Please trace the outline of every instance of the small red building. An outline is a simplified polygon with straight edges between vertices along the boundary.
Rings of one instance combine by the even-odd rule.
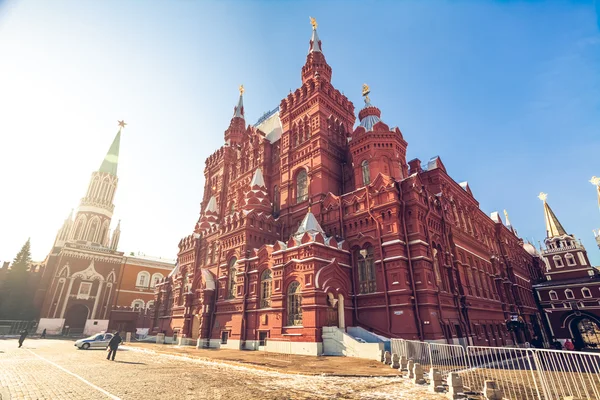
[[[380,110],[370,103],[368,86],[363,86],[364,103],[355,129],[354,105],[332,85],[332,69],[327,62],[314,24],[306,62],[301,71],[301,87],[285,96],[278,108],[262,117],[254,126],[245,124],[243,89],[224,137],[225,144],[206,159],[204,196],[200,217],[192,233],[180,241],[177,268],[157,287],[154,331],[187,336],[203,346],[257,349],[267,345],[301,354],[320,354],[323,350],[323,327],[334,327],[341,332],[352,330],[354,336],[417,339],[447,343],[467,343],[496,346],[529,340],[533,333],[541,334],[541,323],[532,290],[532,279],[540,275],[538,263],[511,226],[503,224],[497,213],[488,216],[482,212],[468,184],[453,181],[439,157],[433,157],[424,165],[417,159],[406,162],[407,141],[399,128],[383,123]],[[525,323],[515,331],[508,332],[506,322],[516,317]]]
[[[545,280],[534,286],[546,320],[552,335],[562,343],[567,339],[572,340],[577,349],[589,348],[594,349],[600,347],[600,273],[597,268],[590,265],[586,250],[579,240],[573,235],[567,233],[546,201],[546,195],[542,193],[540,197],[543,201],[547,236],[545,240],[545,249],[541,251],[540,257],[543,261]]]

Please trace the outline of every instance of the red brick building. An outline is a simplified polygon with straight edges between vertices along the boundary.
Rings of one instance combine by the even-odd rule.
[[[370,103],[368,86],[364,85],[365,106],[359,111],[357,128],[353,104],[332,85],[332,69],[327,62],[314,24],[305,65],[301,69],[302,86],[284,98],[277,109],[263,116],[256,125],[246,125],[242,90],[224,139],[225,144],[206,159],[204,196],[199,220],[192,233],[179,242],[178,266],[166,280],[157,286],[155,330],[199,340],[197,345],[257,349],[268,341],[287,341],[293,352],[318,355],[322,350],[322,327],[359,327],[382,336],[445,342],[464,342],[493,346],[526,341],[541,327],[530,279],[539,275],[538,259],[528,252],[512,227],[504,225],[496,212],[490,217],[483,213],[468,184],[453,181],[439,157],[432,157],[425,166],[417,159],[406,162],[407,142],[399,128],[383,123],[380,110]],[[507,332],[506,321],[520,317],[525,324],[515,332]]]
[[[573,235],[567,233],[546,201],[546,195],[542,193],[540,197],[543,201],[547,236],[544,242],[545,248],[540,255],[544,264],[544,273],[545,281],[534,286],[541,306],[543,310],[552,335],[558,340],[563,342],[570,338],[578,349],[587,348],[597,348],[600,344],[600,273],[597,268],[590,265],[586,250],[579,240]]]

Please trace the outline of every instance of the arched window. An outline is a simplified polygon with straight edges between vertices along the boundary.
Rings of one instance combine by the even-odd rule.
[[[87,239],[89,241],[94,241],[95,239],[96,233],[98,229],[98,223],[96,219],[94,219],[90,224],[90,229],[89,227]]]
[[[152,275],[151,283],[151,287],[154,288],[164,277],[163,275],[159,273],[156,273]]]
[[[574,299],[574,294],[572,290],[570,289],[566,289],[565,291],[565,295],[567,299]]]
[[[441,273],[439,264],[439,260],[438,249],[433,249],[433,262],[434,272],[436,283],[437,286],[440,291],[447,291],[446,283]]]
[[[373,246],[368,246],[367,248],[360,250],[357,258],[358,262],[359,293],[363,294],[376,292],[376,279],[374,262],[373,257]]]
[[[367,186],[370,182],[370,174],[368,162],[367,160],[364,160],[361,165],[363,185]]]
[[[271,270],[267,269],[261,274],[261,299],[260,308],[266,308],[271,307],[272,280]]]
[[[299,203],[308,200],[308,189],[307,174],[306,170],[302,169],[297,175],[296,180],[296,202]]]
[[[301,309],[302,297],[300,291],[300,285],[297,281],[293,281],[290,285],[288,289],[287,301],[288,321],[288,326],[293,326],[302,325],[302,307]]]
[[[147,309],[151,309],[154,308],[154,301],[152,300],[147,302],[146,307]]]
[[[73,239],[76,240],[80,240],[82,239],[81,234],[82,236],[82,232],[85,222],[83,217],[78,220],[77,225]]]
[[[233,257],[230,261],[228,265],[228,271],[229,275],[228,280],[228,286],[227,299],[231,299],[235,298],[236,292],[236,276],[237,270],[235,265],[237,262],[237,258]]]
[[[279,190],[278,186],[274,186],[273,191],[273,213],[277,215],[279,213],[280,209],[280,199]]]
[[[230,205],[230,214],[234,214],[236,209],[235,204],[235,203],[233,200]]]
[[[567,253],[565,256],[566,261],[568,266],[575,266],[576,264],[575,258],[574,257],[571,253]]]
[[[550,300],[558,300],[558,296],[556,292],[552,290],[552,291],[549,292],[549,296]]]
[[[142,271],[138,273],[136,283],[136,287],[142,287],[147,288],[150,284],[150,274],[146,271]]]
[[[592,296],[591,291],[587,288],[585,287],[581,289],[582,294],[584,298],[591,298]]]
[[[133,309],[133,311],[139,311],[143,309],[145,305],[143,300],[138,299],[133,301],[131,306]]]

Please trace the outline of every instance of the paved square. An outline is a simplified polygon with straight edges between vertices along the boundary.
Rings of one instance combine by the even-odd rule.
[[[114,362],[106,361],[106,352],[99,350],[77,350],[73,345],[73,341],[29,339],[25,341],[23,348],[19,349],[16,339],[0,339],[0,392],[5,400],[7,394],[13,399],[207,399],[385,399],[442,399],[442,396],[428,393],[425,387],[416,386],[401,378],[352,378],[294,375],[191,359],[179,356],[162,355],[141,351],[127,350],[127,346],[121,347]]]

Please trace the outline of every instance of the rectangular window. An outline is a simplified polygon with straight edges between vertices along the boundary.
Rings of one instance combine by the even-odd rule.
[[[88,299],[91,293],[92,283],[88,282],[81,282],[77,296],[77,299]]]

